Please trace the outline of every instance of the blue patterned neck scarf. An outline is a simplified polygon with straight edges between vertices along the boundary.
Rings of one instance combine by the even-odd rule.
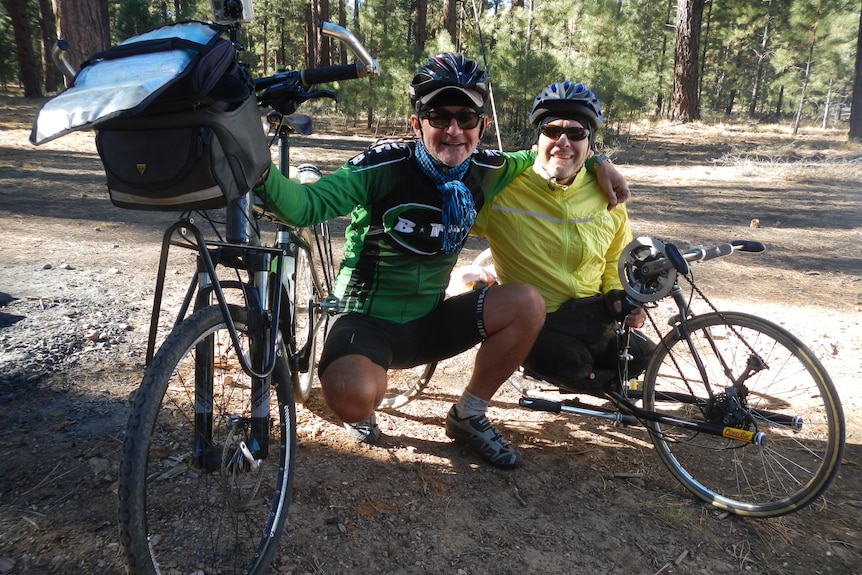
[[[443,230],[442,249],[444,253],[454,253],[458,251],[462,241],[475,221],[476,213],[472,195],[466,185],[461,181],[469,167],[470,157],[463,164],[443,170],[441,166],[430,157],[422,141],[418,140],[416,146],[416,158],[421,169],[436,185],[442,196],[442,222]]]

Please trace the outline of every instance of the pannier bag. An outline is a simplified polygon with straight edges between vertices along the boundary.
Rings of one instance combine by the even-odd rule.
[[[236,61],[236,49],[230,41],[220,37],[225,28],[195,21],[159,27],[88,58],[75,78],[74,85],[49,101],[39,110],[29,139],[38,145],[76,130],[95,129],[97,149],[105,168],[111,201],[118,207],[149,210],[176,211],[218,208],[246,193],[271,160],[248,70]]]

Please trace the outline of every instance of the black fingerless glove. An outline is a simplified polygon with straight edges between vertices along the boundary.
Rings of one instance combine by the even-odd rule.
[[[624,290],[612,290],[606,294],[605,301],[612,317],[618,321],[623,321],[628,314],[638,306],[633,304],[626,294]],[[618,301],[622,303],[620,312],[615,311],[614,303]]]

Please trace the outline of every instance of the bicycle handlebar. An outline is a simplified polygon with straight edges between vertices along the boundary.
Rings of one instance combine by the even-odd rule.
[[[745,240],[736,240],[724,243],[708,248],[697,248],[681,254],[673,244],[665,244],[665,256],[652,261],[644,262],[641,268],[641,272],[644,277],[653,277],[673,268],[683,274],[688,273],[688,263],[706,261],[712,259],[729,255],[736,251],[751,252],[761,252],[765,250],[765,246],[760,242]]]
[[[76,70],[69,59],[70,47],[69,42],[63,39],[58,39],[53,46],[51,55],[54,64],[62,73],[68,84],[70,84],[74,81],[76,74]]]
[[[349,64],[280,72],[267,77],[255,79],[253,83],[255,92],[259,92],[258,100],[261,106],[271,107],[284,114],[292,114],[301,103],[314,98],[325,97],[335,98],[335,93],[324,90],[306,91],[305,88],[313,85],[380,75],[380,69],[377,60],[373,58],[351,32],[332,23],[324,22],[321,26],[321,33],[338,39],[351,49],[358,59],[354,64]]]
[[[380,71],[378,63],[351,32],[344,28],[328,22],[323,22],[321,25],[321,32],[325,35],[336,38],[349,47],[359,60],[357,66],[361,63],[365,74],[356,77],[361,77],[373,75],[379,77]]]
[[[293,71],[278,72],[270,76],[254,79],[253,83],[256,91],[271,89],[283,90],[300,88],[322,83],[328,83],[336,81],[357,79],[371,75],[362,63],[357,61],[353,64],[331,66]]]

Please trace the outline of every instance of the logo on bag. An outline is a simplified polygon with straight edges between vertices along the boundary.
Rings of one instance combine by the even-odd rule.
[[[140,164],[136,164],[136,168],[139,174],[139,175],[143,176],[147,168],[147,164],[143,164],[139,163]]]

